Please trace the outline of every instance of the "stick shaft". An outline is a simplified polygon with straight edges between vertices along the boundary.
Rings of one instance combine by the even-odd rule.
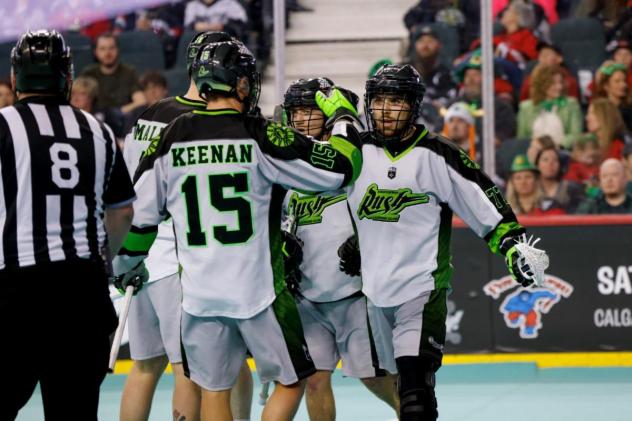
[[[262,384],[262,389],[259,396],[259,403],[261,406],[265,406],[267,400],[269,395],[269,392],[270,382],[266,382]]]
[[[110,373],[113,372],[114,368],[118,355],[123,335],[125,328],[126,321],[128,316],[130,306],[134,291],[134,287],[130,285],[126,288],[125,292],[124,301],[123,307],[119,315],[118,327],[117,328],[111,350],[110,355],[108,370]]]

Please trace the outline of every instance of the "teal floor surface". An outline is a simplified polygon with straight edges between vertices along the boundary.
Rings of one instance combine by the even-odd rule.
[[[443,367],[438,374],[437,396],[439,403],[440,421],[632,421],[632,368],[596,368],[538,369],[532,364],[482,364]],[[344,378],[338,371],[334,376],[334,390],[339,421],[383,421],[396,419],[395,415],[387,406],[376,399],[355,379]],[[124,375],[109,375],[102,387],[99,419],[103,421],[117,421],[121,391],[125,380]],[[161,381],[155,396],[150,421],[171,421],[170,414],[172,377],[166,374]],[[18,421],[34,421],[43,419],[40,396],[38,391],[18,416]],[[261,408],[254,397],[251,421],[260,420]],[[308,420],[306,409],[303,403],[295,420]],[[259,385],[255,385],[255,395],[259,394]]]

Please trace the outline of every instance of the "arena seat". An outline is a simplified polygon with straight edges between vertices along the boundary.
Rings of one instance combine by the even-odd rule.
[[[121,60],[124,63],[131,65],[135,67],[139,75],[148,70],[165,70],[164,50],[161,42],[157,35],[152,32],[146,31],[130,31],[122,33],[118,36]]]
[[[169,95],[173,96],[178,95],[184,95],[187,91],[189,87],[190,83],[188,75],[185,67],[183,68],[175,67],[171,69],[164,72],[164,75],[167,80]]]
[[[551,32],[553,43],[559,47],[562,51],[566,65],[575,72],[582,70],[588,70],[593,71],[597,69],[602,62],[606,59],[605,42],[605,38],[602,25],[598,20],[591,18],[573,18],[560,21],[552,27]]]
[[[186,53],[188,45],[197,33],[196,31],[190,30],[186,30],[181,36],[178,42],[175,65],[174,65],[173,69],[186,69]]]
[[[15,45],[15,41],[0,43],[0,80],[9,79],[10,74],[11,70],[11,62],[10,57],[12,49]]]
[[[94,63],[94,58],[92,42],[89,38],[77,32],[66,32],[62,34],[67,44],[71,49],[73,59],[75,74],[79,74],[88,66]]]

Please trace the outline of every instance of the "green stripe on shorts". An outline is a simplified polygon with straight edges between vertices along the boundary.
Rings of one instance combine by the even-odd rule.
[[[420,349],[420,355],[425,354],[434,357],[440,365],[442,360],[444,345],[445,347],[447,309],[447,289],[438,289],[431,292],[429,299],[424,308],[423,313]]]
[[[281,328],[295,372],[299,380],[303,379],[308,377],[316,371],[312,360],[309,354],[297,305],[294,298],[285,287],[277,296],[272,306],[275,316]]]

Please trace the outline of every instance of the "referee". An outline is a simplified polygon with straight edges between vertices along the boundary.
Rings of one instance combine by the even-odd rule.
[[[30,398],[39,381],[46,420],[72,419],[96,421],[100,385],[107,371],[110,335],[118,323],[108,292],[107,256],[116,254],[129,228],[133,214],[134,190],[120,152],[110,129],[88,114],[70,106],[67,100],[72,82],[72,58],[62,36],[55,31],[40,30],[23,34],[12,51],[12,84],[19,101],[13,106],[0,109],[0,315],[0,324],[3,337],[0,356],[3,366],[0,420],[13,420]]]

